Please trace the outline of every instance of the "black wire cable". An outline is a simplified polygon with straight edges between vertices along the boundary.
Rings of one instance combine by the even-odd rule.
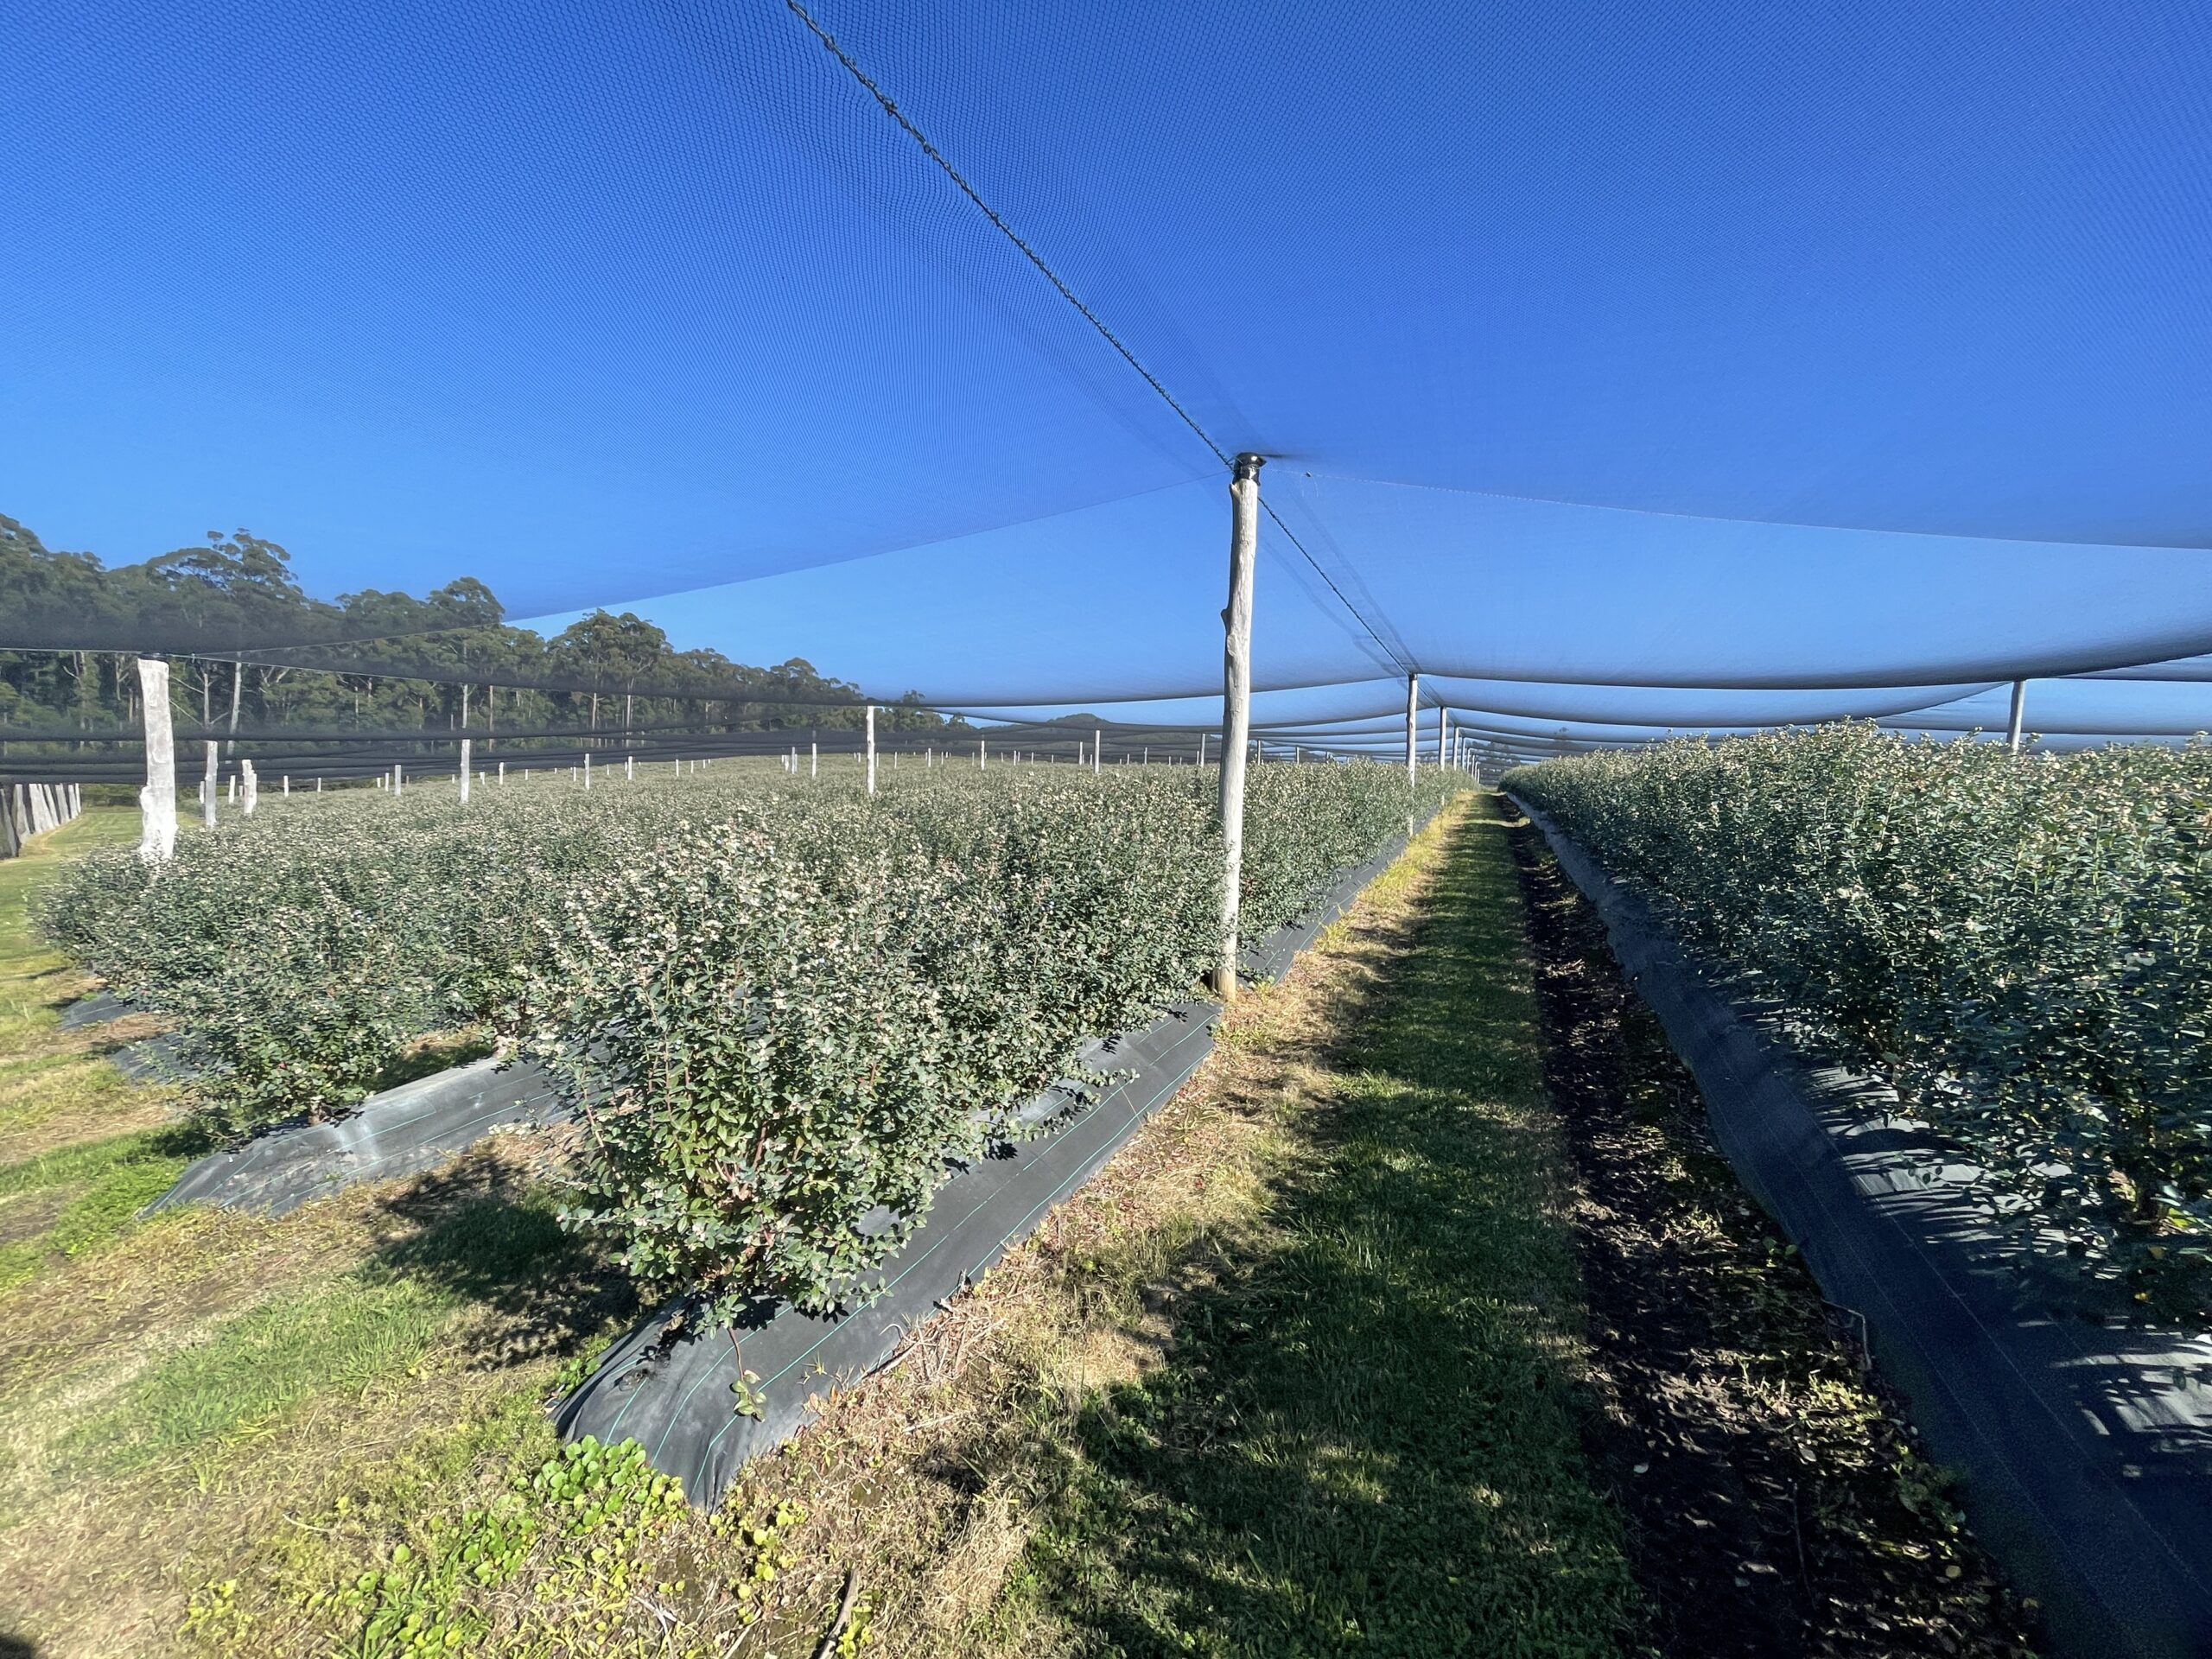
[[[1232,458],[1104,321],[982,195],[898,105],[798,0],[785,0],[785,4],[837,61],[1005,238],[1204,443],[1224,468],[1232,465]],[[1274,510],[1263,501],[1268,514],[1400,673],[1416,671],[1384,644],[1380,633]]]

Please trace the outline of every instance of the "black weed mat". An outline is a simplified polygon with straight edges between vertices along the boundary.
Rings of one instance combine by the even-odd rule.
[[[1834,1311],[1781,1233],[1744,1192],[1711,1136],[1697,1087],[1672,1053],[1655,1018],[1623,983],[1601,925],[1553,860],[1539,831],[1525,823],[1515,831],[1545,1039],[1547,1084],[1573,1153],[1580,1183],[1575,1227],[1588,1300],[1594,1387],[1600,1406],[1589,1449],[1627,1519],[1631,1563],[1652,1609],[1645,1649],[1684,1659],[1810,1655],[2023,1655],[2032,1651],[2032,1615],[2004,1586],[1945,1495],[1943,1473],[1922,1457],[1866,1367],[1850,1320]]]

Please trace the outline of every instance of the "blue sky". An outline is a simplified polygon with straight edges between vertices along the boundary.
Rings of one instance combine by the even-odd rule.
[[[1332,683],[1382,673],[1395,653],[1467,679],[1661,680],[1678,688],[1942,683],[2212,650],[2212,13],[2188,3],[1260,7],[983,0],[820,6],[822,22],[1179,403],[1172,410],[778,3],[452,8],[348,0],[190,1],[19,11],[0,62],[0,202],[13,242],[0,278],[0,505],[57,543],[132,560],[241,524],[288,543],[316,592],[483,578],[522,616],[632,604],[692,643],[973,702],[1185,696],[1214,683],[1225,524],[1218,447],[1274,454],[1266,486],[1306,550],[1268,527],[1257,659],[1264,684]],[[1324,595],[1309,556],[1363,604],[1387,650]]]

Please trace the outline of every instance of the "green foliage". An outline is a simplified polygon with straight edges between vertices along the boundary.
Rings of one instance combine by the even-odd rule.
[[[310,1592],[302,1609],[353,1630],[344,1652],[362,1659],[407,1659],[479,1649],[491,1626],[481,1598],[516,1578],[543,1543],[607,1581],[619,1595],[635,1567],[634,1548],[683,1511],[681,1482],[652,1471],[636,1440],[606,1446],[588,1436],[527,1475],[517,1474],[509,1491],[457,1515],[433,1511],[415,1535],[417,1542],[393,1541],[374,1562],[350,1571],[334,1589]],[[236,1580],[207,1585],[192,1600],[185,1632],[213,1641],[240,1635]]]
[[[590,613],[551,639],[506,622],[501,601],[480,582],[463,576],[422,597],[369,588],[327,601],[308,596],[291,571],[288,550],[244,529],[133,565],[109,566],[93,554],[49,550],[29,527],[0,514],[0,589],[11,601],[0,624],[0,717],[15,758],[82,759],[82,738],[105,726],[130,731],[138,721],[136,657],[142,652],[180,652],[171,688],[181,741],[282,733],[288,768],[297,777],[360,749],[325,741],[356,733],[456,732],[466,708],[479,736],[495,736],[510,760],[543,740],[569,749],[585,733],[853,728],[862,720],[860,690],[796,658],[768,669],[740,664],[709,649],[675,652],[660,629],[632,613]],[[966,728],[921,708],[912,695],[879,713],[879,725],[905,733]]]
[[[912,1232],[951,1158],[973,1158],[1015,1128],[1007,1114],[1026,1096],[1076,1070],[1083,1039],[1142,1024],[1160,1004],[1188,993],[1216,949],[1219,851],[1203,777],[1163,768],[1111,780],[1017,770],[999,781],[826,801],[766,794],[726,803],[715,820],[685,824],[650,858],[576,886],[525,975],[521,1042],[582,1106],[594,1153],[573,1223],[612,1236],[649,1292],[696,1291],[721,1315],[763,1292],[818,1309],[867,1293],[866,1275]],[[1308,904],[1325,875],[1369,854],[1404,821],[1405,785],[1387,768],[1261,768],[1252,792],[1244,928],[1255,938]]]
[[[820,1306],[852,1295],[925,1212],[949,1157],[976,1155],[1020,1100],[1074,1069],[1083,1039],[1129,1027],[1190,989],[1215,952],[1220,856],[1210,774],[1193,768],[1124,768],[1112,776],[1013,766],[982,776],[945,771],[867,797],[849,785],[691,776],[582,791],[551,776],[486,791],[464,810],[443,790],[293,805],[180,842],[175,861],[153,874],[125,850],[86,858],[48,896],[43,925],[125,994],[178,1017],[185,1057],[207,1071],[210,1109],[229,1129],[347,1107],[378,1085],[426,1032],[491,1020],[581,1105],[591,1150],[569,1224],[613,1240],[649,1290],[702,1290],[722,1309],[763,1292]],[[1297,915],[1332,872],[1367,858],[1405,823],[1408,787],[1393,767],[1260,766],[1250,778],[1243,918],[1248,940]],[[1424,810],[1459,784],[1455,774],[1422,773]]]
[[[2016,759],[1995,744],[1907,742],[1865,727],[1842,728],[1560,760],[1511,774],[1507,785],[1560,820],[1605,867],[1643,893],[1694,948],[1793,1010],[1810,1047],[1886,1077],[1910,1106],[1970,1151],[1993,1211],[2025,1245],[2126,1282],[2139,1300],[2171,1314],[2202,1319],[2212,1298],[2212,748],[2139,746]]]

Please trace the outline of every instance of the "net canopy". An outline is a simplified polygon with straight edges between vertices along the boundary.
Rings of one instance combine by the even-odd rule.
[[[2093,9],[1991,0],[1743,8],[1630,0],[1605,7],[1081,4],[1058,0],[664,0],[650,4],[219,0],[85,8],[29,0],[0,60],[0,205],[15,235],[0,293],[10,344],[0,507],[64,546],[135,565],[215,523],[281,536],[313,607],[216,603],[179,568],[100,590],[0,563],[0,648],[207,652],[270,665],[683,698],[779,695],[735,664],[806,658],[859,697],[1030,722],[1087,711],[1136,741],[1217,721],[1229,458],[1265,454],[1254,720],[1267,741],[1386,752],[1402,743],[1404,681],[1504,752],[1858,716],[1936,734],[2003,727],[2011,680],[2032,679],[2028,725],[2060,744],[2212,726],[2212,499],[2203,488],[2212,428],[2212,12],[2183,0]],[[645,682],[570,658],[456,652],[475,616],[464,576],[550,635],[600,607],[637,613],[693,659]]]

